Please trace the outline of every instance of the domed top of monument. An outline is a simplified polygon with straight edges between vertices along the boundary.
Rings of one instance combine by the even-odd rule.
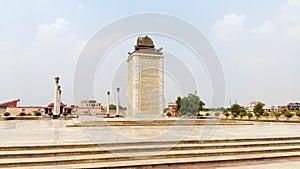
[[[155,46],[151,38],[150,39],[147,35],[144,37],[138,37],[137,42],[136,46],[135,44],[135,48],[136,50],[140,49],[153,48],[155,47]]]

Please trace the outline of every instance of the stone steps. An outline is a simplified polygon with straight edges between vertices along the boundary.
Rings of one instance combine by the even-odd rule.
[[[294,152],[290,152],[285,154],[279,153],[271,153],[273,154],[267,153],[247,155],[224,156],[212,157],[201,157],[179,158],[157,159],[147,159],[130,161],[126,161],[98,163],[96,162],[92,164],[74,164],[64,165],[50,166],[36,167],[39,168],[45,168],[50,169],[51,167],[56,168],[84,168],[89,169],[98,168],[96,169],[103,168],[145,168],[147,167],[152,168],[158,166],[164,168],[172,168],[172,166],[187,165],[187,164],[192,165],[208,165],[214,163],[223,163],[221,164],[231,163],[244,162],[262,160],[273,160],[285,158],[285,159],[290,158],[299,158],[300,153]],[[34,167],[29,167],[32,168]],[[198,167],[193,167],[196,168]]]
[[[160,145],[181,144],[198,144],[221,143],[225,143],[221,145],[226,145],[232,143],[238,143],[240,144],[246,142],[246,144],[248,144],[252,142],[260,143],[267,142],[265,143],[284,142],[298,142],[300,141],[300,137],[278,137],[276,138],[253,138],[231,139],[223,139],[209,140],[205,140],[205,142],[200,140],[193,140],[171,141],[162,141],[140,142],[132,142],[110,143],[102,143],[96,144],[97,143],[92,143],[64,144],[49,144],[27,145],[16,145],[0,146],[0,151],[4,151],[25,150],[36,150],[55,149],[59,149],[78,148],[99,147],[99,145],[106,147],[114,147],[118,143],[118,147],[123,146],[137,146],[137,143],[145,146],[146,145]]]
[[[87,168],[126,167],[135,167],[143,165],[161,165],[216,162],[226,162],[266,159],[272,158],[273,159],[285,157],[300,157],[300,138],[296,137],[289,137],[285,138],[238,139],[218,140],[210,140],[204,143],[194,140],[186,140],[181,142],[174,147],[172,145],[177,142],[171,141],[141,142],[131,143],[93,144],[76,144],[54,145],[24,146],[12,146],[0,147],[0,168],[7,167],[26,167],[30,168],[34,167],[41,168],[46,167],[50,168],[58,165],[62,168]]]
[[[66,147],[62,146],[63,145],[54,147],[50,146],[46,146],[48,149],[44,147],[41,149],[37,149],[41,146],[36,147],[34,150],[30,149],[25,149],[20,152],[19,150],[0,151],[0,159],[15,158],[25,158],[42,157],[65,156],[83,155],[115,153],[145,152],[149,151],[153,152],[157,151],[178,150],[194,150],[219,149],[242,148],[264,147],[287,146],[300,146],[300,141],[296,140],[291,140],[289,141],[269,141],[253,142],[231,143],[193,143],[195,144],[187,143],[180,143],[174,147],[172,141],[169,145],[162,142],[165,144],[157,145],[151,145],[143,144],[143,146],[139,145],[133,145],[116,147],[110,146],[112,145],[103,146],[95,144],[77,145],[70,147],[72,145],[67,145]]]

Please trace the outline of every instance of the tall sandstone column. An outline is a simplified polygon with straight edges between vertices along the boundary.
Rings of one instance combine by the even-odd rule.
[[[57,119],[60,113],[59,108],[60,110],[60,98],[59,94],[60,95],[59,91],[60,91],[59,81],[59,77],[55,77],[55,92],[54,99],[53,104],[54,102],[53,113],[53,119]]]
[[[127,108],[127,116],[132,118],[147,119],[151,120],[162,116],[164,104],[163,100],[164,88],[163,65],[163,53],[161,52],[162,48],[156,49],[151,38],[147,36],[144,37],[138,37],[134,52],[130,53],[127,60],[128,69],[127,90],[128,103]]]

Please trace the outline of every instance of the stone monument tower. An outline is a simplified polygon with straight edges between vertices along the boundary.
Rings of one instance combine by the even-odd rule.
[[[128,100],[127,111],[127,116],[132,118],[149,119],[159,118],[162,114],[164,105],[163,100],[164,89],[163,88],[164,84],[163,69],[163,58],[162,48],[156,49],[152,40],[152,39],[147,36],[143,37],[138,37],[137,42],[135,46],[135,50],[129,54],[127,61],[128,68],[127,83],[128,88],[127,93]]]

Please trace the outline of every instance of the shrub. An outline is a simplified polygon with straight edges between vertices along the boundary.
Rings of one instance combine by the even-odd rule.
[[[234,120],[236,117],[238,117],[238,115],[240,115],[235,112],[231,112],[231,114]]]
[[[220,115],[220,112],[216,112],[215,115],[217,117],[221,116]]]
[[[254,115],[250,112],[247,113],[248,119],[251,119],[253,116]]]
[[[25,116],[33,116],[31,115],[33,114],[29,113]]]
[[[171,116],[171,112],[168,112],[167,115],[169,118]]]
[[[39,112],[35,112],[34,115],[38,117],[39,116],[41,116],[41,113]]]
[[[191,113],[189,112],[186,113],[187,116],[191,116]]]
[[[26,116],[26,113],[25,112],[21,112],[20,111],[19,116],[24,117],[22,116]]]
[[[270,116],[270,113],[266,111],[266,112],[263,113],[263,116],[267,118],[268,117]]]
[[[248,112],[243,112],[245,111],[239,113],[241,119],[248,114],[246,113]]]
[[[228,111],[224,111],[223,113],[225,116],[227,120],[229,115],[230,117],[230,113]]]
[[[274,112],[273,114],[276,118],[277,121],[281,115],[281,113],[279,112]]]
[[[290,112],[286,112],[288,113],[285,113],[285,117],[287,118],[288,121],[292,116],[293,118],[294,114]]]
[[[261,115],[260,112],[256,112],[255,114],[257,121],[259,119]]]
[[[210,116],[212,115],[208,112],[204,115],[209,116]]]
[[[63,116],[66,117],[68,114],[68,112],[63,112]]]
[[[181,116],[182,116],[182,112],[178,112],[178,115]]]
[[[5,112],[4,115],[5,117],[10,116],[10,113],[9,112]]]
[[[48,114],[51,118],[53,114],[54,113],[50,112]]]
[[[284,115],[290,111],[286,108],[282,110],[281,111],[281,115],[282,115],[286,116]]]

